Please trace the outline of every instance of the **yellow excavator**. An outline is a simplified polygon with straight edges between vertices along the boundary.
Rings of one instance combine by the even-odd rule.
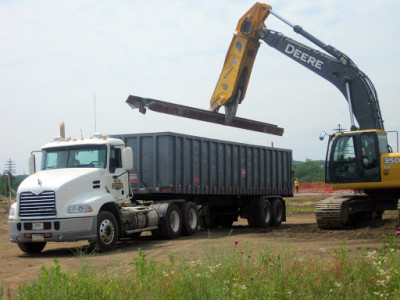
[[[298,25],[294,25],[278,14],[267,4],[256,3],[239,21],[224,62],[223,68],[210,102],[210,111],[202,110],[152,99],[130,96],[127,101],[130,106],[144,113],[147,107],[152,110],[184,117],[273,134],[282,135],[283,129],[271,124],[238,118],[236,116],[238,106],[244,99],[252,69],[261,40],[268,45],[327,80],[339,89],[347,101],[350,113],[351,131],[340,131],[329,136],[326,158],[325,174],[326,182],[333,184],[333,189],[338,190],[348,189],[361,191],[352,195],[337,195],[321,201],[316,206],[317,225],[323,229],[333,229],[350,227],[374,220],[380,220],[385,210],[398,210],[400,219],[400,153],[394,153],[388,143],[387,134],[384,127],[376,91],[371,81],[354,63],[348,56],[333,47],[322,42]],[[321,52],[287,37],[281,33],[266,28],[264,23],[269,15],[273,15],[291,27],[297,32],[324,51]],[[225,114],[217,113],[223,105],[225,109]],[[325,135],[320,135],[321,141]]]

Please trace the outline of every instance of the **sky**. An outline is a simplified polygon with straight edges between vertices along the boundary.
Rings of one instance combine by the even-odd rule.
[[[59,122],[65,122],[67,137],[90,137],[95,131],[105,134],[139,133],[168,131],[245,143],[292,149],[294,160],[325,159],[327,140],[321,142],[318,138],[321,130],[331,134],[338,124],[349,130],[350,119],[346,100],[334,86],[264,43],[260,46],[244,101],[239,105],[237,116],[274,124],[285,129],[281,137],[171,116],[149,111],[144,116],[124,103],[129,95],[152,98],[205,109],[209,109],[209,102],[221,71],[225,56],[239,19],[255,2],[246,0],[162,1],[115,0],[111,1],[0,0],[0,169],[10,159],[16,163],[17,174],[28,174],[28,158],[31,152],[59,135]],[[300,25],[314,36],[347,54],[372,81],[377,90],[386,131],[400,129],[398,92],[400,63],[398,56],[400,23],[400,1],[314,0],[293,1],[271,0],[268,4],[279,14],[294,24]],[[267,27],[309,45],[307,41],[272,15],[265,22]],[[389,140],[396,151],[395,134],[389,134]]]

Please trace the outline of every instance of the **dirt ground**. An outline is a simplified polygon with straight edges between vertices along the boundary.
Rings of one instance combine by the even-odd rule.
[[[247,248],[252,255],[256,255],[268,245],[275,249],[289,249],[295,255],[303,256],[316,255],[327,258],[331,257],[333,250],[343,246],[351,252],[361,248],[369,250],[375,249],[383,245],[382,236],[386,234],[393,234],[397,229],[397,212],[385,212],[382,223],[372,226],[347,230],[334,230],[323,231],[317,228],[314,214],[310,212],[289,213],[286,221],[281,226],[264,229],[247,228],[247,220],[238,220],[231,229],[200,230],[195,236],[183,237],[173,240],[156,240],[149,234],[145,234],[137,240],[124,240],[120,242],[115,250],[107,253],[100,253],[82,258],[81,254],[87,246],[87,242],[63,243],[48,243],[40,255],[30,256],[22,253],[17,245],[9,242],[7,220],[8,210],[6,204],[0,204],[0,281],[3,285],[6,298],[17,290],[18,286],[23,282],[30,282],[37,279],[42,266],[50,267],[54,265],[54,258],[58,259],[64,271],[69,270],[79,270],[82,265],[82,260],[97,269],[98,275],[102,272],[122,275],[130,269],[134,257],[138,256],[138,248],[144,250],[148,259],[153,259],[159,262],[168,261],[171,252],[176,257],[183,257],[190,259],[201,257],[211,250],[218,253],[225,253],[234,252],[234,241],[238,241],[238,249]],[[323,194],[299,194],[289,200],[288,207],[289,211],[298,211],[289,208],[300,207],[309,207],[311,212],[315,205],[315,201],[328,197]]]

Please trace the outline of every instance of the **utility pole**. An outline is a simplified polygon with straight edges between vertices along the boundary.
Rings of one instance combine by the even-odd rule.
[[[4,166],[4,170],[6,173],[6,171],[11,174],[11,175],[16,174],[16,165],[14,161],[10,159],[8,160],[7,160]]]
[[[4,171],[3,175],[5,178],[6,176],[8,180],[8,184],[9,200],[11,204],[12,202],[12,196],[11,181],[11,175],[9,171],[8,173],[7,169],[6,171]]]
[[[16,174],[16,165],[14,161],[10,159],[8,160],[7,160],[4,166],[4,170],[3,175],[7,177],[8,181],[8,186],[9,198],[10,204],[12,201],[12,191],[13,191],[11,187],[11,176],[14,174]]]

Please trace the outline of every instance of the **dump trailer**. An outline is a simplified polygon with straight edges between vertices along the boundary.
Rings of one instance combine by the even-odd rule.
[[[125,145],[133,149],[133,168],[130,172],[129,177],[134,200],[160,200],[181,199],[186,202],[194,202],[198,208],[200,226],[210,228],[218,226],[230,226],[240,216],[248,219],[250,226],[267,227],[271,224],[278,225],[285,220],[285,204],[281,197],[293,196],[291,175],[292,167],[292,154],[291,150],[243,144],[194,136],[167,132],[161,133],[122,135],[114,136],[124,141]]]
[[[193,235],[198,229],[198,225],[208,229],[218,226],[230,226],[240,216],[247,219],[250,226],[264,227],[280,225],[286,218],[284,197],[293,196],[291,179],[292,155],[291,150],[243,144],[167,132],[163,133],[133,134],[109,136],[97,134],[88,139],[72,139],[58,138],[42,147],[41,171],[36,171],[36,160],[33,153],[29,160],[30,176],[20,184],[17,194],[17,201],[11,206],[8,223],[10,240],[18,245],[22,251],[28,254],[42,252],[47,242],[63,242],[88,240],[91,246],[103,251],[112,250],[120,238],[137,238],[143,231],[150,231],[161,238],[170,239],[183,235]]]

